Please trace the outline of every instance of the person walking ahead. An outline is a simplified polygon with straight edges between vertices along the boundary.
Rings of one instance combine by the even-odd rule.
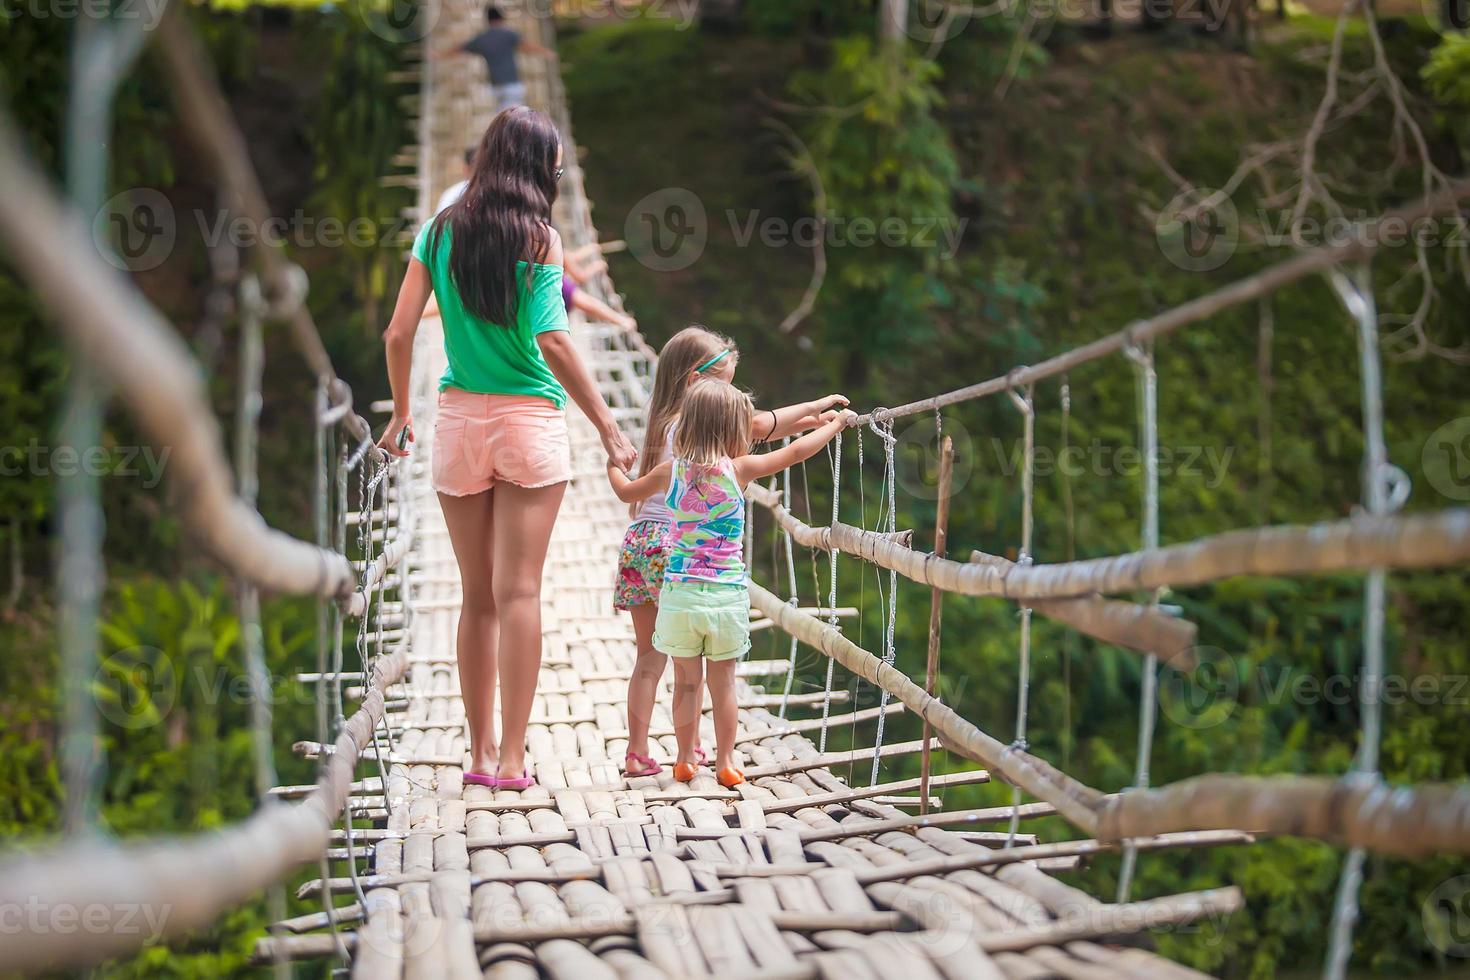
[[[503,13],[491,5],[486,12],[488,28],[458,46],[437,52],[436,57],[449,57],[465,54],[478,55],[485,60],[498,111],[514,106],[525,104],[526,88],[519,75],[516,54],[521,52],[549,59],[554,57],[554,52],[539,44],[523,38],[521,34],[507,26]]]

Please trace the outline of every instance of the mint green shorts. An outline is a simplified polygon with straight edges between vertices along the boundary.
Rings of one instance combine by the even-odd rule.
[[[751,649],[748,589],[743,585],[672,581],[665,581],[659,596],[653,643],[658,651],[673,657],[703,656],[712,661],[722,661],[741,657]]]

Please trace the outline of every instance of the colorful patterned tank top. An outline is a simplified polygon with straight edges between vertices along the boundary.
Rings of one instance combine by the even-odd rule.
[[[734,474],[732,461],[725,457],[714,467],[694,467],[685,460],[675,458],[670,488],[665,499],[672,516],[667,540],[668,554],[665,581],[746,585],[746,571],[743,559],[743,542],[745,523],[745,499]]]

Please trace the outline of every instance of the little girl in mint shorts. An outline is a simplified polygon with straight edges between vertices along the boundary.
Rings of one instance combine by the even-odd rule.
[[[749,396],[724,380],[695,380],[685,398],[673,444],[673,457],[634,481],[610,462],[608,475],[620,500],[637,500],[664,488],[671,521],[666,540],[667,558],[653,639],[655,648],[675,661],[673,716],[678,749],[674,779],[688,783],[698,771],[695,752],[701,710],[700,688],[708,685],[716,735],[716,767],[718,783],[729,788],[745,781],[734,760],[738,712],[734,665],[750,648],[749,599],[743,549],[745,518],[744,489],[751,481],[772,475],[813,456],[846,426],[853,413],[845,412],[777,451],[759,455],[750,454],[754,409]]]

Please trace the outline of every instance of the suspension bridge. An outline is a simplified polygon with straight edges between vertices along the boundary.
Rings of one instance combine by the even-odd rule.
[[[387,461],[334,370],[305,305],[305,276],[269,245],[215,265],[240,327],[240,401],[230,458],[190,351],[126,279],[101,261],[82,225],[24,156],[9,124],[0,133],[0,235],[65,335],[77,365],[105,383],[151,441],[173,447],[173,500],[196,545],[238,580],[244,650],[253,694],[260,810],[244,823],[205,835],[117,843],[89,830],[97,766],[87,687],[95,666],[96,486],[80,475],[64,486],[62,589],[82,625],[62,635],[67,733],[62,749],[69,837],[0,864],[0,907],[94,909],[96,929],[0,931],[0,962],[21,971],[81,966],[129,953],[154,936],[184,936],[265,890],[277,919],[255,954],[285,976],[292,962],[319,958],[361,977],[650,977],[1181,978],[1198,974],[1148,951],[1147,931],[1225,919],[1242,905],[1235,887],[1134,901],[1128,891],[1134,863],[1159,849],[1246,846],[1263,833],[1319,838],[1350,849],[1332,921],[1331,976],[1346,964],[1364,854],[1470,853],[1470,790],[1461,785],[1388,786],[1377,776],[1378,702],[1364,699],[1362,743],[1352,773],[1265,777],[1207,774],[1180,784],[1148,789],[1156,671],[1189,667],[1196,629],[1159,606],[1161,591],[1238,575],[1365,573],[1364,688],[1382,676],[1384,577],[1388,569],[1441,567],[1459,575],[1470,558],[1470,511],[1396,515],[1407,485],[1384,452],[1372,289],[1363,269],[1378,235],[1304,253],[1247,279],[1031,367],[858,420],[884,449],[888,524],[871,530],[841,522],[842,439],[836,444],[831,522],[796,517],[790,477],[750,489],[752,509],[781,534],[786,582],[751,585],[754,625],[789,636],[789,657],[742,663],[739,741],[749,782],[726,790],[706,770],[687,786],[662,776],[625,779],[626,683],[636,653],[630,623],[612,611],[610,592],[626,511],[607,488],[598,438],[584,419],[570,419],[576,473],[553,538],[544,587],[545,650],[527,743],[537,786],[520,793],[465,785],[465,720],[453,655],[460,582],[430,481],[430,439],[407,462]],[[1363,513],[1317,526],[1249,529],[1161,548],[1155,469],[1147,469],[1141,549],[1131,554],[1051,565],[1031,560],[1034,386],[1092,361],[1126,356],[1139,372],[1144,460],[1158,447],[1154,341],[1307,276],[1330,277],[1360,335],[1365,451]],[[942,505],[935,550],[926,553],[894,521],[893,420],[992,395],[1009,399],[1024,420],[1024,529],[1016,562],[979,552],[948,558]],[[1032,613],[1139,654],[1145,665],[1136,787],[1089,788],[1027,750],[1027,699]],[[267,527],[254,507],[263,322],[282,321],[318,383],[308,398],[316,420],[315,539],[307,542]],[[1007,737],[987,732],[936,696],[944,593],[1019,607],[1017,729]],[[259,635],[259,591],[318,598],[317,669],[300,677],[317,691],[317,732],[293,747],[320,765],[315,784],[275,786],[270,698]],[[263,221],[270,211],[187,15],[173,9],[154,33],[172,93],[234,212]],[[414,169],[420,221],[456,174],[462,148],[496,110],[478,61],[420,62],[415,141],[399,158]],[[889,571],[889,603],[899,576],[933,588],[928,669],[921,683],[896,669],[890,604],[880,650],[865,651],[843,632],[836,562],[839,551]],[[635,438],[655,359],[641,337],[575,316],[574,331],[608,398]],[[555,221],[569,249],[597,240],[555,63],[525,65],[530,101],[556,121],[569,151]],[[144,39],[121,30],[86,37],[107,70],[71,108],[94,121]],[[430,431],[443,356],[440,324],[430,315],[417,333],[411,401],[420,432]],[[1124,854],[1123,885],[1110,901],[1054,877],[1105,851]],[[1010,806],[945,812],[936,793],[996,779],[1015,787]],[[445,0],[421,49],[469,35],[484,16],[475,0]],[[829,593],[800,605],[795,549],[827,553]],[[823,691],[792,690],[799,646],[826,656]],[[306,865],[320,872],[298,890],[321,910],[287,919],[281,883]],[[67,401],[68,433],[95,430],[99,401],[74,387]],[[829,752],[828,730],[874,721],[876,745]],[[902,711],[923,719],[923,739],[885,743],[883,722]],[[1024,824],[1057,814],[1084,837],[1043,843]],[[673,731],[665,693],[651,723],[656,755],[673,758]],[[849,704],[839,669],[883,692],[876,708]],[[881,782],[880,760],[919,754],[920,777]],[[1406,209],[1397,219],[1443,210],[1468,194],[1463,185]],[[518,15],[517,28],[553,47],[550,22]],[[972,766],[933,774],[929,755],[941,747]],[[856,762],[872,769],[868,784],[836,775]],[[72,202],[89,200],[86,177],[67,182]],[[588,286],[618,304],[606,276]]]

